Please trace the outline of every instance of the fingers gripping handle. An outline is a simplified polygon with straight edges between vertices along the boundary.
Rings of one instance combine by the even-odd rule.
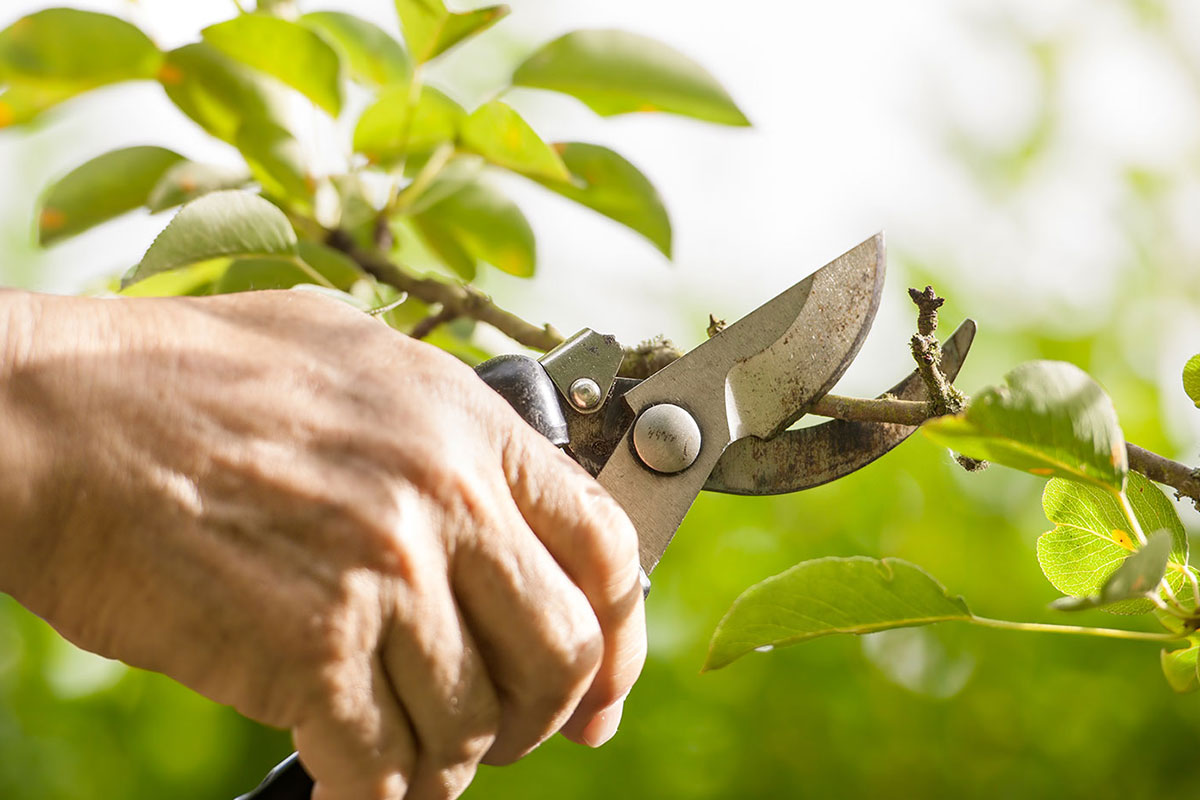
[[[503,355],[491,359],[476,367],[476,374],[511,405],[527,423],[557,446],[562,447],[570,443],[567,423],[555,384],[538,361],[523,355]],[[639,569],[639,578],[644,597],[650,592],[650,581],[644,570]]]
[[[562,447],[569,441],[566,419],[559,401],[557,389],[541,365],[530,357],[519,355],[502,355],[487,361],[477,367],[476,372],[483,381],[505,399],[527,423],[557,446]],[[292,754],[272,770],[257,788],[235,800],[310,800],[314,783],[300,763],[297,754]],[[649,592],[649,579],[642,573],[641,577],[643,592]]]

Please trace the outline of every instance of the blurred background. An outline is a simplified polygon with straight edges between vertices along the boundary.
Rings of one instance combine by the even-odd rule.
[[[1180,390],[1180,369],[1200,347],[1200,5],[1182,0],[869,0],[720,3],[692,0],[510,0],[514,12],[487,35],[451,54],[433,72],[469,107],[493,93],[534,47],[571,28],[618,27],[659,38],[701,62],[724,83],[755,127],[732,129],[647,114],[601,120],[574,100],[525,89],[508,98],[544,137],[594,141],[617,148],[655,181],[673,216],[676,246],[673,264],[624,228],[514,179],[511,186],[539,235],[539,276],[527,283],[490,271],[481,283],[504,306],[568,332],[586,324],[631,342],[662,332],[687,348],[703,340],[708,312],[732,320],[879,229],[887,229],[891,274],[876,329],[839,391],[873,395],[905,374],[914,315],[904,288],[932,283],[944,296],[943,333],[970,315],[981,329],[958,385],[969,394],[1031,357],[1069,359],[1094,375],[1112,393],[1129,440],[1197,464],[1200,415]],[[900,556],[922,565],[984,616],[1061,622],[1045,605],[1057,595],[1038,570],[1033,542],[1048,526],[1040,511],[1041,480],[997,468],[969,476],[920,436],[880,462],[837,484],[781,499],[700,498],[658,572],[648,607],[651,656],[616,739],[596,753],[556,738],[515,767],[483,768],[468,798],[712,798],[823,797],[1137,798],[1189,792],[1200,738],[1200,698],[1172,694],[1161,675],[1155,645],[1048,637],[948,626],[863,638],[835,637],[745,659],[715,674],[698,673],[712,629],[740,590],[803,559],[832,555]],[[165,679],[82,653],[0,595],[0,797],[10,800],[161,798],[219,800],[249,789],[291,747],[286,735],[261,728]],[[197,159],[235,162],[235,153],[199,132],[150,85],[121,85],[69,102],[32,129],[0,131],[0,282],[52,292],[86,292],[135,262],[170,215],[129,217],[44,252],[31,243],[37,197],[46,184],[89,157],[129,144],[162,144]],[[167,47],[193,40],[201,27],[233,15],[231,0],[79,0],[73,5],[124,15]],[[397,29],[388,0],[300,1],[301,10],[346,9]],[[337,156],[340,133],[311,123],[305,141],[316,164]],[[49,3],[5,0],[0,27]],[[1087,623],[1138,626],[1146,622],[1092,613]],[[1200,531],[1196,511],[1179,507],[1190,532]]]

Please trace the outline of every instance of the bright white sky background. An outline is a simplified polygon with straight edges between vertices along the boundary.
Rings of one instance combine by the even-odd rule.
[[[512,186],[540,238],[540,275],[532,285],[495,275],[484,283],[501,301],[533,321],[548,319],[566,332],[587,324],[631,342],[660,331],[689,346],[701,339],[708,311],[732,320],[876,231],[886,228],[894,269],[875,332],[846,389],[871,394],[896,377],[878,365],[902,363],[904,341],[912,323],[900,253],[946,276],[943,290],[987,330],[1000,331],[1021,313],[1058,332],[1097,325],[1092,307],[1115,291],[1110,277],[1136,257],[1125,234],[1126,170],[1135,167],[1169,173],[1175,182],[1163,220],[1183,269],[1200,278],[1199,83],[1200,3],[1168,2],[1168,37],[1141,24],[1132,3],[1113,0],[741,0],[735,3],[706,0],[509,0],[514,12],[490,36],[455,51],[443,70],[486,76],[458,99],[471,106],[501,83],[516,62],[538,44],[575,27],[618,27],[659,38],[703,63],[729,90],[756,127],[733,130],[664,115],[599,119],[576,101],[526,89],[508,96],[545,138],[591,140],[611,145],[644,169],[663,193],[674,222],[676,254],[672,265],[633,233],[514,179]],[[92,155],[128,144],[163,144],[198,159],[232,160],[235,156],[172,109],[155,85],[108,89],[74,102],[31,136],[0,132],[0,175],[22,175],[0,190],[0,218],[26,225],[41,185]],[[1030,131],[1045,98],[1030,40],[1060,44],[1051,153],[1016,191],[991,190],[965,168],[951,132],[982,147],[1006,148]],[[35,258],[37,288],[73,292],[135,262],[167,217],[141,216],[99,230]],[[71,5],[130,15],[166,47],[193,40],[202,26],[232,15],[232,0],[72,0]],[[1200,348],[1200,322],[1194,302],[1178,309],[1130,308],[1120,324],[1144,326],[1147,374],[1173,387],[1184,359]],[[338,7],[396,29],[390,0],[300,0],[301,10]],[[1168,417],[1182,439],[1195,441],[1199,433],[1180,391],[1169,391]],[[315,113],[301,108],[301,133],[324,158],[337,149]],[[49,4],[40,0],[3,0],[0,26]],[[983,373],[963,385],[970,390],[999,376]]]

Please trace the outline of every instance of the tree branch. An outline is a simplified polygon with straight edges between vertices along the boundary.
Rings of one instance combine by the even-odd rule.
[[[1126,442],[1126,446],[1130,468],[1161,484],[1168,485],[1176,489],[1176,499],[1188,497],[1200,512],[1200,470],[1166,458],[1158,454],[1131,443]]]
[[[941,415],[933,412],[933,404],[929,401],[913,401],[894,399],[868,399],[827,395],[811,409],[810,414],[853,421],[892,423],[916,426],[927,420]],[[1200,470],[1172,460],[1127,441],[1128,462],[1131,469],[1158,483],[1175,488],[1177,498],[1187,497],[1200,509]]]
[[[807,413],[839,419],[868,422],[894,423],[912,426],[918,426],[926,420],[939,415],[935,412],[933,402],[926,400],[906,400],[891,398],[868,399],[827,394],[818,401]]]
[[[441,306],[441,313],[459,317],[469,317],[493,326],[522,345],[542,351],[550,350],[564,340],[562,334],[548,324],[539,327],[496,305],[488,296],[471,286],[447,283],[431,278],[421,278],[411,275],[389,259],[359,247],[347,235],[335,230],[326,238],[329,245],[345,253],[376,279],[431,305]]]
[[[641,379],[647,378],[684,354],[669,340],[660,336],[645,341],[633,348],[625,348],[625,354],[618,374],[622,377]]]
[[[440,326],[452,321],[457,318],[457,314],[453,311],[443,307],[439,312],[427,316],[415,325],[408,335],[415,339],[423,339]]]
[[[936,335],[938,320],[938,311],[945,299],[937,296],[932,287],[927,285],[922,292],[910,287],[909,295],[918,308],[918,331],[910,341],[911,352],[937,415],[954,414],[962,411],[966,403],[966,397],[952,385],[940,369],[941,349]]]

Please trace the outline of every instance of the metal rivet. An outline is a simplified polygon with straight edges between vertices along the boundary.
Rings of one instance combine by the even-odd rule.
[[[669,474],[683,471],[695,462],[701,447],[701,432],[693,417],[681,407],[671,404],[659,404],[646,409],[639,417],[634,427],[633,440],[635,450],[645,465],[656,471]]]
[[[602,399],[600,387],[596,381],[590,378],[585,377],[576,379],[571,385],[569,393],[571,402],[578,410],[592,410],[599,406]]]

